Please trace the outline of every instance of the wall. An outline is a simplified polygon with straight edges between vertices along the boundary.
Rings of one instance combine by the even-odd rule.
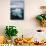
[[[25,16],[24,20],[10,20],[10,10],[9,12],[10,8],[10,0],[0,0],[0,33],[1,35],[4,34],[4,30],[6,25],[13,25],[17,27],[18,31],[19,31],[18,36],[21,36],[23,34],[25,36],[32,36],[30,35],[34,33],[31,32],[34,32],[35,34],[37,28],[38,29],[45,29],[46,30],[45,28],[39,27],[38,23],[36,22],[35,17],[36,15],[41,13],[40,8],[39,7],[43,5],[46,5],[46,0],[24,0],[25,2],[25,6],[24,4],[25,8],[24,6],[25,10],[25,12],[24,16]]]

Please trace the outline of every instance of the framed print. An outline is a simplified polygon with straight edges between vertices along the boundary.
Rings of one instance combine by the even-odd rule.
[[[10,19],[13,20],[23,20],[24,18],[24,0],[11,0],[10,9]]]

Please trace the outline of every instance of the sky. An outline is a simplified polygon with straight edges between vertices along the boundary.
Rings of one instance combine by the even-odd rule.
[[[14,8],[14,7],[17,8],[23,8],[24,6],[24,0],[11,0],[11,7]]]

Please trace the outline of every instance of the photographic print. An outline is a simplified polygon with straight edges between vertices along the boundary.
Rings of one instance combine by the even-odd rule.
[[[10,7],[11,5],[10,10],[10,19],[13,20],[23,20],[24,18],[24,0],[11,0],[11,2]]]

